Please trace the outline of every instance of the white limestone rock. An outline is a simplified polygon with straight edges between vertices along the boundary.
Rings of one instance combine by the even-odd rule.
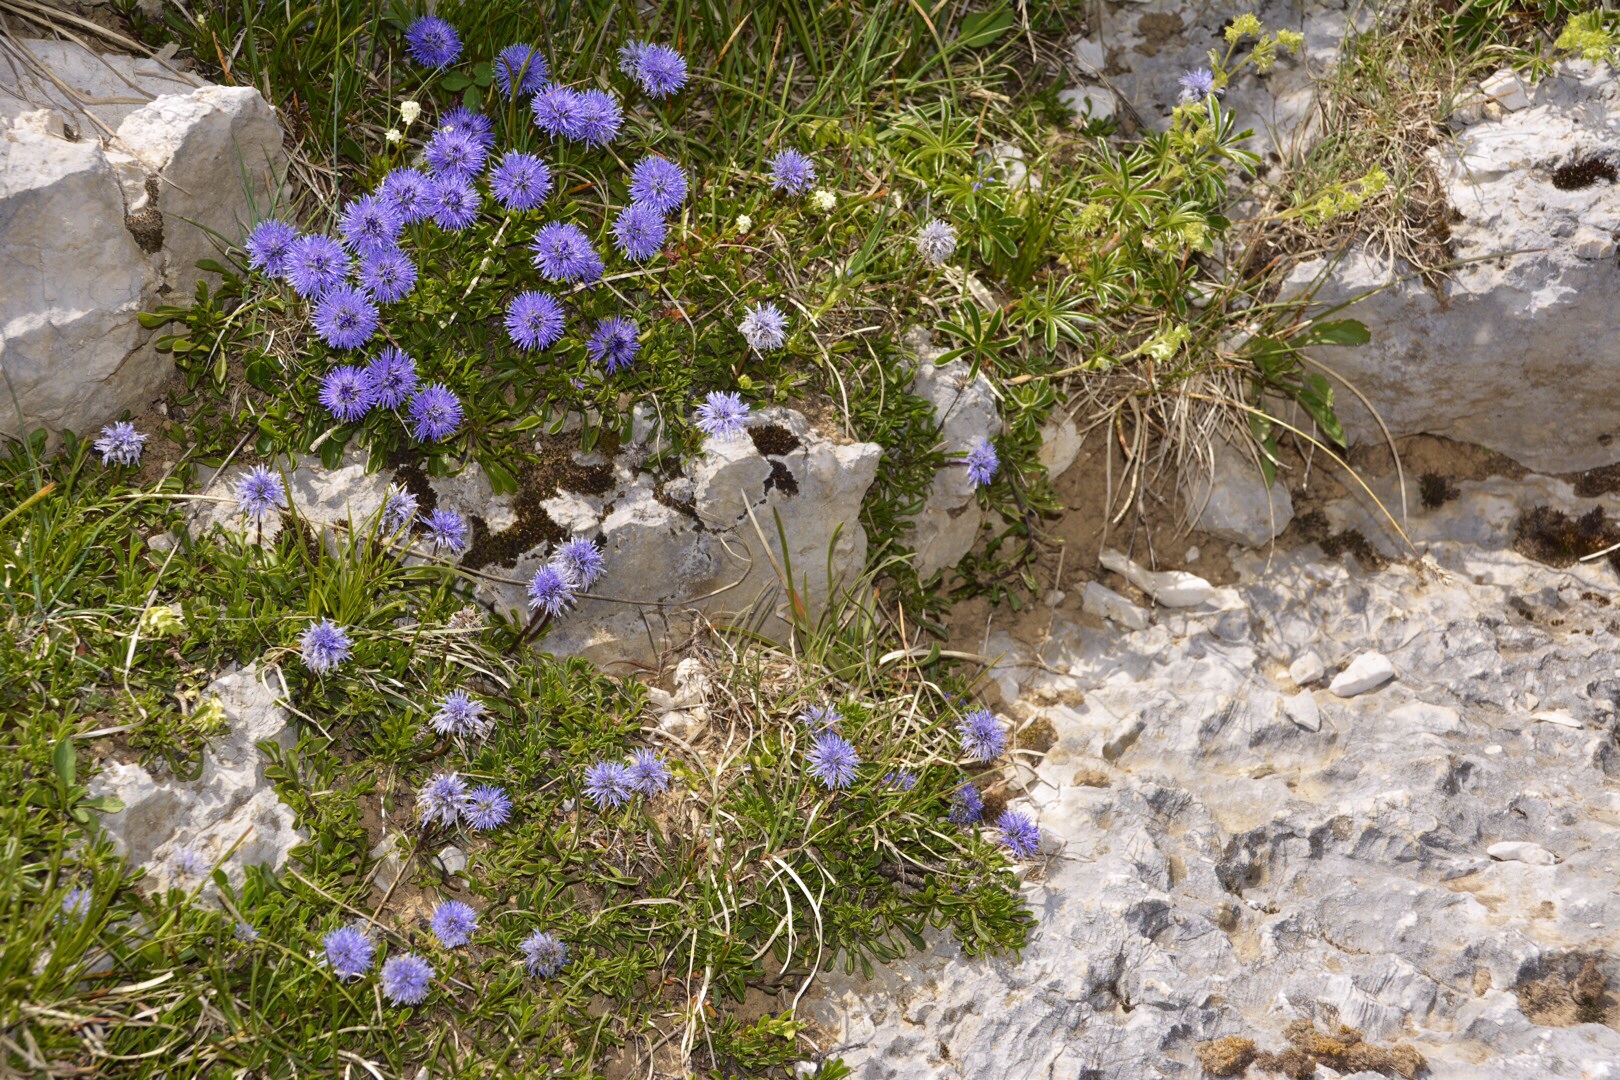
[[[1342,698],[1349,698],[1376,689],[1394,678],[1395,670],[1387,656],[1377,652],[1369,652],[1358,656],[1330,681],[1329,691]]]
[[[1490,845],[1486,850],[1491,859],[1502,862],[1518,862],[1536,866],[1552,866],[1558,861],[1553,854],[1537,844],[1525,841],[1505,841]]]
[[[1214,602],[1219,595],[1216,589],[1205,579],[1184,571],[1151,571],[1139,565],[1120,552],[1110,549],[1102,552],[1099,559],[1102,566],[1120,575],[1164,606],[1173,608],[1192,607]]]
[[[1321,726],[1320,708],[1309,690],[1300,692],[1282,699],[1282,706],[1285,713],[1292,722],[1301,728],[1313,732],[1319,731]]]
[[[998,434],[1001,425],[993,386],[982,372],[970,378],[971,366],[960,359],[941,366],[933,361],[942,350],[919,347],[919,361],[911,392],[931,403],[940,429],[939,442],[948,453],[965,453]],[[923,578],[954,565],[972,548],[986,517],[977,504],[976,488],[965,467],[951,463],[936,474],[923,510],[916,516],[910,536],[914,548],[917,573]]]
[[[1129,630],[1144,630],[1149,624],[1148,612],[1118,593],[1095,581],[1087,581],[1084,587],[1081,610],[1110,620]]]
[[[1287,527],[1293,517],[1292,499],[1286,485],[1280,482],[1268,486],[1255,458],[1224,441],[1216,444],[1211,462],[1190,462],[1181,474],[1182,495],[1189,525],[1223,539],[1251,547],[1266,546]]]

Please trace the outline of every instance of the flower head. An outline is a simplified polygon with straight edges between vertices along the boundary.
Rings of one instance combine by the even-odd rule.
[[[601,809],[613,809],[621,807],[629,802],[635,793],[634,776],[628,766],[615,762],[599,761],[587,767],[584,780],[584,795]]]
[[[431,16],[425,16],[414,21],[404,32],[409,54],[414,62],[425,67],[438,68],[450,65],[458,59],[462,50],[462,45],[456,30],[445,20]]]
[[[1181,88],[1179,99],[1184,104],[1201,102],[1216,92],[1215,77],[1210,68],[1199,68],[1184,73],[1178,80]]]
[[[555,561],[560,563],[570,578],[578,583],[579,588],[589,588],[604,572],[604,557],[597,543],[587,538],[574,538],[562,544],[556,552]]]
[[[468,797],[464,814],[470,827],[478,831],[490,831],[506,823],[510,818],[511,802],[502,788],[491,785],[480,785],[472,790]]]
[[[802,194],[812,189],[816,182],[816,171],[813,161],[795,149],[789,148],[781,151],[771,161],[771,185],[774,189],[784,191],[790,194]]]
[[[958,726],[963,752],[971,761],[988,762],[999,756],[1006,748],[1006,734],[1000,723],[989,710],[979,709],[966,714],[960,720]]]
[[[418,498],[403,487],[391,486],[385,500],[382,513],[384,528],[391,534],[409,527],[414,521],[419,508]]]
[[[460,514],[445,508],[437,508],[428,514],[421,524],[426,537],[436,553],[459,554],[467,549],[469,529],[466,521]]]
[[[812,210],[822,214],[829,214],[836,207],[837,197],[833,192],[826,189],[819,188],[812,192],[809,200]]]
[[[546,84],[549,78],[549,66],[537,48],[528,44],[512,44],[500,50],[494,65],[494,78],[502,93],[508,96],[531,96],[539,92]]]
[[[579,105],[579,94],[570,88],[547,83],[531,100],[531,110],[537,126],[543,131],[554,138],[568,138],[574,128]]]
[[[332,348],[347,350],[361,347],[374,335],[380,322],[380,314],[376,306],[362,289],[351,285],[339,285],[325,292],[315,303],[312,319],[317,334]]]
[[[628,768],[630,776],[630,785],[633,790],[649,797],[659,794],[668,789],[671,781],[671,773],[663,757],[649,749],[643,748],[633,752]]]
[[[326,236],[312,235],[298,238],[289,245],[285,263],[285,275],[295,292],[306,298],[318,297],[341,283],[348,274],[348,257],[338,242]]]
[[[541,227],[536,233],[531,245],[533,264],[547,280],[558,283],[591,282],[601,278],[604,264],[584,232],[577,226],[570,223],[552,222]]]
[[[448,694],[439,704],[438,710],[430,719],[430,724],[435,731],[445,735],[482,736],[488,733],[491,724],[482,701],[459,689]]]
[[[552,179],[549,167],[539,157],[511,150],[490,173],[491,190],[497,200],[509,210],[526,211],[541,206],[552,190]]]
[[[463,417],[462,405],[456,395],[443,384],[431,383],[417,390],[410,400],[408,410],[409,421],[413,438],[419,442],[432,443],[441,441],[454,433],[461,424]]]
[[[144,444],[150,436],[138,432],[132,423],[120,421],[103,427],[93,446],[106,465],[133,465],[138,463],[142,455]]]
[[[444,113],[440,119],[440,128],[462,132],[486,152],[495,144],[494,121],[486,114],[472,110],[463,105],[457,105]]]
[[[1015,857],[1030,858],[1039,851],[1040,833],[1038,825],[1027,815],[1020,811],[1008,809],[997,818],[996,827],[1000,841]]]
[[[735,220],[735,229],[740,234],[745,234],[753,227],[753,220],[748,214],[739,214]]]
[[[380,978],[383,995],[394,1005],[418,1005],[427,997],[434,972],[432,966],[423,958],[414,954],[407,953],[390,957],[383,965]]]
[[[613,227],[615,247],[627,258],[637,262],[651,259],[661,251],[667,235],[667,225],[662,214],[651,207],[632,202],[618,214]]]
[[[860,759],[853,746],[838,733],[829,729],[819,734],[807,756],[810,774],[828,790],[850,787],[854,780]]]
[[[413,224],[427,219],[433,212],[431,197],[434,185],[432,179],[426,174],[418,170],[409,168],[396,168],[387,174],[378,186],[377,194],[393,208],[404,224]]]
[[[307,627],[300,636],[301,659],[306,667],[317,674],[324,674],[334,669],[352,656],[352,642],[346,631],[331,620],[323,618]]]
[[[800,721],[813,729],[832,728],[842,722],[842,716],[834,707],[823,705],[811,705],[804,709],[799,716]]]
[[[381,303],[395,303],[414,290],[418,274],[416,266],[401,250],[395,248],[368,254],[362,258],[359,271],[359,279],[362,287],[373,301]]]
[[[389,345],[384,348],[366,365],[365,373],[369,389],[377,406],[388,409],[399,408],[414,394],[419,384],[414,360],[395,346]]]
[[[346,203],[340,218],[339,231],[345,245],[358,255],[394,249],[406,222],[391,201],[379,194],[366,194]]]
[[[424,152],[424,159],[433,174],[442,180],[469,181],[483,170],[487,156],[485,148],[470,130],[457,127],[441,127],[430,139]]]
[[[915,239],[916,247],[920,256],[926,264],[935,267],[941,266],[953,255],[957,241],[956,232],[950,224],[938,218],[934,218],[921,227]]]
[[[338,421],[346,423],[356,421],[364,417],[373,405],[373,397],[363,369],[353,365],[345,365],[334,369],[323,378],[319,398],[322,405]]]
[[[286,508],[288,504],[285,486],[281,478],[263,465],[255,465],[241,476],[235,486],[235,494],[242,515],[260,525],[273,512]]]
[[[233,935],[237,941],[246,944],[250,944],[260,939],[260,933],[256,927],[247,922],[238,922],[234,928]]]
[[[509,338],[517,346],[531,350],[543,350],[556,343],[562,336],[565,326],[565,311],[561,303],[551,295],[536,291],[519,293],[508,306],[505,324]]]
[[[424,828],[435,824],[453,826],[467,805],[468,792],[466,783],[456,772],[434,775],[419,791],[417,797],[417,812]]]
[[[457,231],[467,228],[476,221],[481,205],[481,198],[468,180],[445,177],[435,181],[429,198],[433,220],[440,229],[448,231]]]
[[[918,775],[914,770],[904,768],[890,772],[885,778],[885,782],[891,787],[904,792],[908,792],[914,789],[919,779]]]
[[[729,439],[741,434],[747,428],[750,415],[750,407],[743,402],[739,394],[733,392],[711,391],[706,396],[705,402],[696,409],[695,426],[706,435],[723,439]]]
[[[93,896],[90,890],[82,887],[74,886],[63,896],[57,918],[58,922],[82,922],[89,913],[93,902]]]
[[[629,192],[632,202],[648,207],[661,214],[670,214],[681,206],[687,196],[688,182],[684,170],[676,163],[660,156],[649,154],[641,159],[632,170]]]
[[[988,486],[996,475],[999,465],[999,459],[993,444],[987,439],[981,439],[980,443],[967,453],[965,463],[969,477],[976,486]]]
[[[279,277],[285,274],[292,244],[298,239],[297,230],[285,222],[275,219],[268,219],[261,222],[250,231],[244,242],[250,268],[272,277]]]
[[[355,927],[345,926],[329,932],[323,939],[326,961],[340,980],[352,979],[364,974],[372,965],[375,947],[362,931]]]
[[[608,145],[617,137],[623,120],[622,110],[617,100],[608,92],[596,89],[587,89],[578,93],[569,130],[564,133],[569,137],[593,147]]]
[[[202,879],[213,869],[212,861],[205,851],[194,845],[187,844],[176,848],[169,857],[168,864],[171,871],[176,877],[191,879]]]
[[[558,617],[575,603],[575,582],[565,569],[554,564],[545,564],[536,571],[528,587],[529,608],[542,611],[549,617]]]
[[[450,900],[439,903],[430,919],[430,929],[441,945],[447,948],[455,948],[467,943],[477,928],[477,913],[472,907],[459,901]]]
[[[748,309],[744,317],[738,324],[738,329],[751,347],[762,352],[778,349],[786,342],[787,317],[774,303],[764,302]]]
[[[413,99],[408,99],[401,102],[399,109],[402,121],[408,126],[417,120],[421,113],[421,106],[419,102]]]
[[[686,60],[680,53],[666,45],[641,42],[631,42],[620,49],[620,70],[635,79],[649,97],[659,99],[672,95],[684,87],[688,77]]]
[[[554,977],[569,963],[568,946],[553,934],[536,930],[521,943],[520,949],[524,956],[526,968],[530,975],[548,978]]]
[[[984,808],[983,800],[977,788],[971,783],[965,783],[951,796],[948,820],[956,825],[965,826],[978,822],[982,816]]]
[[[603,365],[608,374],[614,374],[631,366],[640,347],[637,325],[634,320],[618,316],[613,316],[599,321],[596,328],[587,343],[587,351],[592,361]]]

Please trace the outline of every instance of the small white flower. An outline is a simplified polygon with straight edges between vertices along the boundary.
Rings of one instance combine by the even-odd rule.
[[[384,134],[388,143],[395,144],[399,143],[403,137],[402,133],[398,128],[389,130]]]
[[[955,230],[947,223],[935,217],[921,228],[915,238],[915,243],[920,256],[928,265],[937,267],[943,265],[950,257],[955,249],[957,241]]]
[[[403,120],[407,125],[411,124],[419,117],[421,110],[420,104],[414,100],[406,100],[400,104],[400,113]]]
[[[836,204],[836,196],[831,191],[824,189],[817,189],[810,195],[810,204],[815,211],[824,214],[830,213]]]
[[[745,233],[751,229],[753,222],[750,216],[746,214],[740,214],[736,219],[735,226],[738,233]]]

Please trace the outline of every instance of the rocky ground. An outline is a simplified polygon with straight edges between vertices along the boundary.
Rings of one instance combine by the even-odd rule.
[[[1201,1044],[1231,1035],[1246,1040],[1203,1047],[1207,1075],[1240,1075],[1253,1050],[1283,1052],[1301,1020],[1314,1024],[1315,1050],[1269,1061],[1300,1076],[1428,1075],[1434,1077],[1607,1077],[1620,1061],[1620,1010],[1605,984],[1620,979],[1620,874],[1612,844],[1620,812],[1614,570],[1601,560],[1557,570],[1513,550],[1520,513],[1546,504],[1580,513],[1614,498],[1579,499],[1569,482],[1534,476],[1461,483],[1441,509],[1421,511],[1414,481],[1411,534],[1424,555],[1373,569],[1310,544],[1288,551],[1234,553],[1235,586],[1153,582],[1187,607],[1157,605],[1117,575],[1107,623],[1060,617],[1036,646],[994,630],[984,642],[1005,707],[1035,747],[1009,793],[1039,812],[1047,859],[1026,883],[1039,928],[1023,955],[970,964],[942,946],[869,982],[835,978],[815,1007],[840,1053],[860,1077],[1195,1077]],[[1365,523],[1367,508],[1343,499],[1324,512],[1330,523]],[[1395,539],[1374,533],[1363,555],[1372,563]],[[1362,1033],[1359,1048],[1340,1033],[1339,1024]]]

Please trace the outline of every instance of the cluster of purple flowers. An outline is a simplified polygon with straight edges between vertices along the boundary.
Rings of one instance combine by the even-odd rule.
[[[973,762],[989,763],[999,756],[1006,748],[1006,734],[1000,723],[988,709],[978,709],[963,715],[958,725],[963,753]]]
[[[462,821],[475,831],[489,831],[497,828],[509,821],[512,803],[502,788],[492,785],[471,786],[456,772],[436,774],[419,791],[417,797],[417,813],[424,828],[436,825],[451,827]]]
[[[672,779],[672,775],[665,759],[650,749],[643,748],[633,752],[627,764],[600,760],[586,767],[583,790],[586,797],[600,809],[616,809],[627,804],[638,794],[651,798],[669,789]]]
[[[116,422],[102,428],[99,436],[92,445],[106,465],[133,465],[138,463],[149,436],[138,432],[130,422]]]
[[[411,952],[390,957],[383,965],[380,974],[381,990],[393,1005],[416,1005],[425,1000],[435,973],[433,967],[423,958]],[[346,926],[333,930],[324,936],[322,943],[327,965],[340,980],[345,982],[362,976],[371,969],[375,959],[376,947],[363,930],[354,926]]]
[[[300,636],[301,657],[305,666],[318,675],[323,675],[335,669],[352,656],[352,642],[346,631],[331,620],[324,618],[309,625]]]
[[[486,713],[486,708],[483,702],[460,690],[451,692],[439,702],[438,711],[430,718],[430,724],[435,731],[443,735],[470,737],[485,737],[492,728],[492,720]]]
[[[549,618],[559,617],[575,603],[579,591],[589,588],[604,573],[605,561],[600,548],[594,541],[583,538],[575,538],[559,546],[550,560],[536,571],[528,587],[529,607]]]

